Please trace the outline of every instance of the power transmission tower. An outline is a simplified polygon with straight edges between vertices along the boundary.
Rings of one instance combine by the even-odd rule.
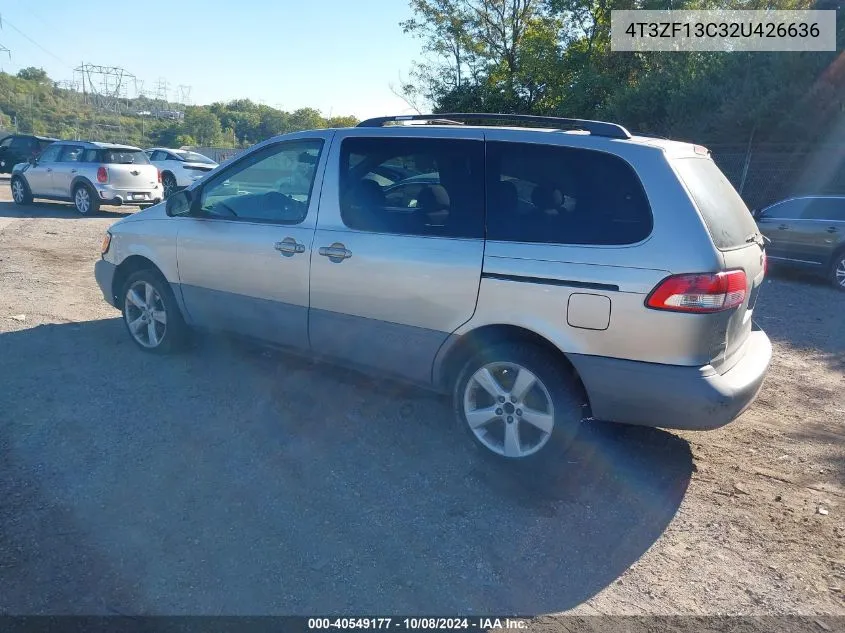
[[[178,102],[186,106],[190,105],[190,99],[192,88],[192,86],[188,85],[178,85]]]
[[[0,44],[0,53],[5,52],[7,53],[10,61],[11,61],[11,53],[10,49],[6,47],[2,44]],[[2,19],[2,15],[0,15],[0,29],[1,31],[3,26]]]
[[[99,110],[118,114],[127,109],[130,89],[133,97],[137,91],[135,75],[120,67],[102,66],[83,62],[80,66],[74,69],[74,80],[81,83],[84,100]]]

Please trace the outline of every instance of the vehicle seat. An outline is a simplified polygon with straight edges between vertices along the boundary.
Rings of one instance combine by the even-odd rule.
[[[536,209],[548,216],[555,216],[560,213],[564,200],[563,193],[557,188],[545,185],[539,185],[534,188],[531,195],[532,203]]]
[[[449,219],[451,204],[450,197],[445,187],[441,185],[431,185],[423,188],[419,193],[417,197],[417,207],[422,215],[426,225],[431,226],[445,226]]]
[[[386,205],[385,195],[378,183],[370,179],[363,179],[353,185],[347,196],[347,202],[344,206],[343,218],[345,223],[352,228],[368,230],[378,230],[383,228],[383,210]]]

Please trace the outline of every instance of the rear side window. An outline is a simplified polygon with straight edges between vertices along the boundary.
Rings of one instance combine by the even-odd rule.
[[[675,168],[686,185],[707,227],[715,246],[722,250],[746,246],[746,240],[757,232],[757,226],[745,203],[728,180],[711,159],[705,158],[685,158],[674,161]]]
[[[149,164],[149,158],[143,151],[139,150],[100,150],[101,156],[101,162],[108,164]]]
[[[817,198],[810,201],[804,217],[808,219],[835,221],[845,221],[845,198]]]
[[[781,202],[762,210],[760,214],[760,218],[773,219],[802,219],[805,215],[808,204],[808,199],[799,198]]]
[[[340,208],[343,221],[348,227],[358,230],[392,234],[470,238],[483,238],[484,146],[483,141],[421,138],[347,138],[341,146]]]
[[[620,158],[603,152],[555,146],[504,142],[487,142],[487,238],[491,240],[582,245],[624,245],[639,242],[651,233],[653,223],[651,210],[639,179],[629,164]]]

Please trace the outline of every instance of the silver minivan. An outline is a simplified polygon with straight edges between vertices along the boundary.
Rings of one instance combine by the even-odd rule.
[[[218,168],[199,183],[156,206],[115,223],[106,236],[94,273],[107,301],[121,310],[130,338],[143,350],[165,353],[179,348],[191,328],[230,332],[358,368],[373,370],[451,394],[457,421],[486,453],[511,461],[536,461],[561,454],[586,418],[678,429],[713,429],[732,421],[751,404],[762,385],[773,352],[768,338],[751,319],[767,266],[762,239],[745,204],[702,146],[636,136],[613,123],[503,115],[450,114],[372,119],[354,128],[307,131],[269,139]],[[499,118],[523,127],[502,127]]]

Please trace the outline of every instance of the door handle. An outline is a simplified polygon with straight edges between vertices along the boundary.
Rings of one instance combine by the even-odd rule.
[[[788,230],[788,225],[784,224],[782,224],[778,226],[779,231],[780,230]]]
[[[274,248],[285,256],[291,256],[294,254],[305,252],[305,245],[297,242],[293,237],[287,237],[283,240],[275,243]]]
[[[73,169],[69,172],[72,173],[77,173],[77,170],[75,169]]]
[[[344,244],[336,242],[330,246],[324,247],[320,247],[318,252],[322,256],[326,256],[331,260],[337,262],[352,256],[352,252],[345,248]]]
[[[47,168],[46,170],[47,172],[51,172],[53,171],[52,168]]]
[[[834,233],[838,232],[838,229],[835,227],[828,227],[827,230],[828,233]]]

